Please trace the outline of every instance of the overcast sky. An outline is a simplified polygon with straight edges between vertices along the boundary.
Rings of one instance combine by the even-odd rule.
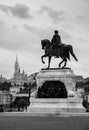
[[[22,72],[23,68],[27,74],[28,74],[39,71],[42,67],[43,68],[47,67],[47,58],[45,58],[46,63],[44,66],[41,62],[41,58],[40,58],[44,53],[44,52],[41,48],[41,40],[43,39],[47,39],[51,40],[53,34],[55,29],[59,30],[59,33],[61,37],[63,43],[69,44],[73,46],[74,51],[78,59],[77,63],[71,56],[71,61],[68,61],[68,62],[67,66],[72,68],[75,74],[79,75],[83,75],[84,77],[88,77],[89,75],[89,0],[0,0],[0,74],[1,74],[5,77],[10,78],[13,76],[14,70],[14,65],[16,57],[16,53],[18,55],[18,59],[20,66]],[[53,58],[51,63],[51,67],[57,67],[59,62],[62,60],[60,59],[55,59]]]

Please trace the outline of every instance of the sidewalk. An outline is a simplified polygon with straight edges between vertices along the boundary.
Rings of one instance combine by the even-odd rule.
[[[41,113],[37,113],[23,112],[2,112],[1,114],[0,112],[0,116],[34,116],[47,117],[45,116],[49,117],[53,116],[54,117],[65,117],[78,116],[89,116],[89,113],[65,113],[53,114]]]

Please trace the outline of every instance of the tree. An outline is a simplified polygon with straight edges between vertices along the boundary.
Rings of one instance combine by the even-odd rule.
[[[19,112],[20,110],[20,108],[26,108],[27,110],[27,105],[28,107],[30,103],[29,102],[29,97],[16,97],[15,101],[13,103],[13,107],[19,108],[18,109]]]
[[[28,84],[26,83],[24,83],[24,87],[27,88],[28,86]]]
[[[4,83],[0,83],[0,90],[4,91],[3,90],[9,91],[10,87],[11,87],[11,83],[6,81]]]
[[[19,99],[18,102],[18,107],[21,108],[26,108],[27,110],[28,103],[25,99],[21,98],[23,99]]]

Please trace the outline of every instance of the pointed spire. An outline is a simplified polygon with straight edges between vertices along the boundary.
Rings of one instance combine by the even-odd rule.
[[[16,62],[18,62],[18,57],[16,53]]]
[[[18,60],[17,53],[16,55],[16,59],[14,67],[15,69],[15,74],[16,74],[20,73],[20,69]]]

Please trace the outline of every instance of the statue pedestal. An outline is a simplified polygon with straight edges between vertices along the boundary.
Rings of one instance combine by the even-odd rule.
[[[30,100],[31,103],[29,107],[28,106],[28,110],[30,113],[43,114],[58,114],[66,112],[71,113],[71,112],[74,113],[80,113],[85,112],[85,108],[82,105],[82,99],[79,98],[75,89],[76,82],[75,81],[75,76],[72,70],[70,69],[43,69],[38,73],[37,78],[37,91],[33,93],[32,94]],[[57,81],[57,84],[58,82],[60,88],[61,84],[61,83],[65,85],[64,86],[67,92],[67,97],[65,98],[60,97],[62,98],[37,98],[37,93],[39,88],[43,87],[43,86],[45,82],[49,83],[50,82],[54,82],[55,85]]]

